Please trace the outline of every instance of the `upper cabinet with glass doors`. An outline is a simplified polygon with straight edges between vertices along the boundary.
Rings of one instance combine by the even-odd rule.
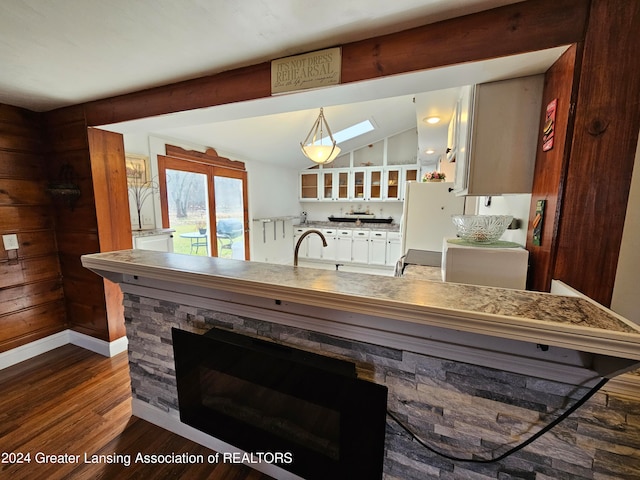
[[[313,171],[308,171],[300,173],[300,189],[299,196],[301,201],[307,200],[320,200],[319,181],[320,177],[320,173],[317,169]]]
[[[416,157],[417,145],[417,133],[415,129],[407,131],[351,152],[346,153],[338,157],[330,164],[306,170],[300,173],[300,201],[404,201],[404,186],[406,181],[416,181],[419,177],[419,168]]]
[[[332,171],[330,168],[322,171],[321,175],[322,181],[322,190],[320,200],[327,200],[337,201],[342,200],[350,200],[350,191],[349,193],[351,172],[349,169],[343,169]]]
[[[415,165],[410,165],[408,166],[386,167],[385,172],[383,200],[391,200],[404,201],[405,185],[407,181],[417,181],[419,168]]]

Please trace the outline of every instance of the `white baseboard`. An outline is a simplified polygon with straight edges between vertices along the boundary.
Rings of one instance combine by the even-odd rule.
[[[111,357],[127,350],[128,344],[128,340],[126,336],[120,338],[112,342],[108,342],[68,329],[63,331],[4,352],[0,353],[0,370],[11,366],[37,356],[70,343],[81,347],[107,357]]]
[[[162,428],[206,447],[219,453],[234,452],[244,453],[244,451],[233,446],[214,437],[208,435],[192,427],[181,422],[179,418],[170,412],[165,411],[134,398],[132,401],[132,415],[147,421]],[[278,480],[304,480],[304,479],[273,464],[261,463],[251,463],[246,465]]]
[[[42,354],[54,349],[70,343],[68,334],[69,330],[63,331],[15,348],[4,352],[0,353],[0,370]]]
[[[94,337],[71,330],[67,330],[69,333],[69,343],[86,349],[107,357],[111,357],[117,354],[127,350],[128,344],[128,340],[126,336],[119,338],[112,342],[101,340]]]

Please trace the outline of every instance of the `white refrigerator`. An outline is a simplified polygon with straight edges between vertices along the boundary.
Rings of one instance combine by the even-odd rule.
[[[406,182],[405,187],[405,197],[401,222],[402,244],[402,250],[403,256],[410,249],[423,250],[437,252],[442,252],[443,238],[456,238],[456,229],[451,220],[451,216],[455,214],[463,214],[465,197],[458,197],[453,192],[453,182]]]

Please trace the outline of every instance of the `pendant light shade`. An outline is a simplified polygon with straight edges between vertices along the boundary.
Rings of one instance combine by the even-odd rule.
[[[318,164],[326,164],[331,162],[337,157],[341,149],[337,146],[323,113],[323,109],[321,107],[319,115],[304,141],[300,143],[303,154],[312,161]],[[329,138],[322,138],[325,128]]]

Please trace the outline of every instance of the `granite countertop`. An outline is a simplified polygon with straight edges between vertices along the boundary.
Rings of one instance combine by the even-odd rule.
[[[568,348],[622,358],[640,360],[640,327],[588,299],[537,292],[428,281],[399,277],[390,277],[245,261],[137,250],[125,250],[82,256],[82,262],[85,267],[116,282],[124,282],[127,275],[225,291],[390,319],[408,331],[414,328],[433,326]]]
[[[166,228],[161,228],[159,229],[150,229],[136,230],[132,230],[132,236],[136,237],[149,236],[157,235],[174,233],[176,229]]]
[[[442,280],[442,274],[441,267],[432,266],[416,265],[406,265],[403,271],[402,276],[406,278],[421,279],[439,282],[443,281]]]
[[[370,222],[358,225],[354,222],[343,222],[321,221],[309,221],[306,223],[295,224],[294,227],[305,228],[316,228],[320,229],[333,228],[343,228],[363,230],[381,230],[399,232],[400,228],[399,224],[393,223],[378,223]]]

